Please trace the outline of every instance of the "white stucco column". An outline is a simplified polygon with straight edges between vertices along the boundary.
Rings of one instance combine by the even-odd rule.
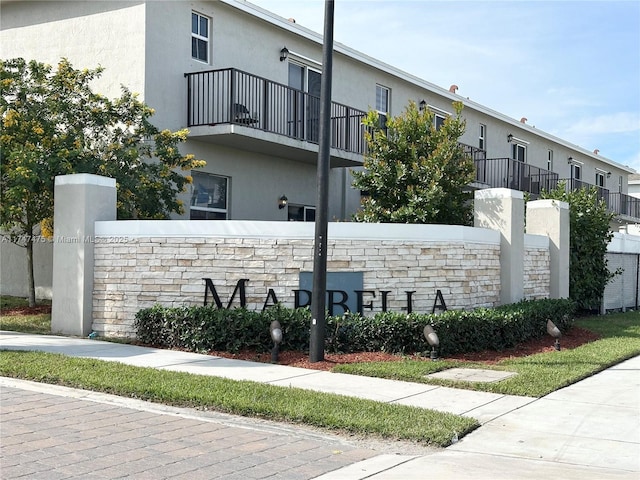
[[[100,220],[116,220],[116,179],[89,174],[69,175],[55,177],[54,234],[52,292],[52,312],[51,325],[52,333],[85,336],[91,332],[94,253],[94,222]]]
[[[527,202],[526,227],[527,233],[548,236],[550,241],[550,298],[569,298],[569,268],[570,246],[570,215],[569,204],[558,200],[547,199]]]
[[[500,255],[501,273],[501,291],[500,298],[501,304],[508,304],[520,301],[524,298],[524,200],[522,192],[503,188],[476,190],[474,202],[474,226],[496,230],[501,233],[501,251]]]

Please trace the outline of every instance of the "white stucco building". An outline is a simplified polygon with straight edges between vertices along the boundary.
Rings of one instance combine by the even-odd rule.
[[[2,58],[22,57],[52,64],[64,56],[77,68],[92,68],[100,65],[106,69],[94,89],[108,96],[117,96],[124,84],[157,111],[152,121],[159,127],[175,130],[187,127],[191,133],[182,150],[208,162],[205,168],[192,172],[194,183],[182,199],[189,207],[183,219],[281,220],[314,220],[320,83],[322,71],[322,36],[242,0],[196,1],[2,1],[0,13],[0,54]],[[635,223],[640,217],[640,200],[628,196],[628,176],[635,171],[610,159],[581,148],[527,124],[525,119],[514,119],[456,94],[456,87],[441,88],[338,43],[334,46],[332,136],[329,219],[349,220],[360,204],[360,193],[351,187],[350,169],[362,166],[364,143],[360,119],[369,108],[392,116],[400,114],[411,100],[433,110],[437,122],[453,112],[452,101],[463,101],[467,129],[460,141],[474,159],[477,170],[475,188],[504,187],[536,194],[566,178],[570,189],[587,184],[596,185],[620,221]]]

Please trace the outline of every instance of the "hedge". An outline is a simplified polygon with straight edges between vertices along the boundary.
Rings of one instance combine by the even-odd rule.
[[[426,325],[432,325],[439,338],[441,355],[487,350],[502,350],[526,341],[546,335],[546,320],[552,320],[563,333],[571,327],[576,306],[570,299],[525,301],[495,308],[480,308],[470,311],[451,310],[438,314],[406,314],[386,312],[367,317],[350,313],[340,316],[328,317],[325,346],[326,352],[341,353],[372,351],[382,351],[399,354],[424,353],[428,348],[422,332]],[[214,306],[180,307],[164,307],[157,305],[151,308],[140,310],[136,315],[135,326],[139,342],[166,348],[180,348],[192,351],[225,351],[234,352],[245,349],[268,350],[272,345],[269,333],[269,326],[272,320],[278,320],[283,327],[283,341],[280,349],[308,351],[311,314],[308,309],[292,309],[277,305],[262,312],[250,311],[242,308],[220,309]]]

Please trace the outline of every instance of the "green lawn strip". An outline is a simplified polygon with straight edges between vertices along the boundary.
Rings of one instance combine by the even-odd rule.
[[[1,351],[0,356],[0,375],[102,392],[176,406],[202,408],[241,415],[314,426],[351,434],[379,436],[383,438],[409,440],[440,447],[448,446],[455,431],[461,437],[479,426],[475,419],[413,407],[389,404],[332,394],[313,392],[295,388],[280,387],[245,381],[237,381],[220,378],[130,366],[124,364],[38,352]]]
[[[4,330],[17,332],[37,334],[51,334],[51,314],[39,314],[35,315],[0,315],[0,330]]]
[[[0,317],[0,330],[4,330],[27,333],[40,334],[51,334],[51,314],[21,315],[22,314],[10,315],[1,314]],[[28,302],[25,298],[1,295],[0,298],[0,309],[6,309],[24,307],[28,306]],[[50,301],[42,301],[38,304],[50,304]]]
[[[622,361],[640,354],[640,312],[628,312],[627,313],[582,319],[576,322],[577,326],[595,331],[604,337],[599,340],[571,350],[564,350],[505,360],[492,366],[474,362],[446,361],[433,362],[410,360],[399,362],[376,362],[336,366],[333,371],[369,376],[388,378],[504,394],[540,397],[592,375]],[[519,375],[496,383],[485,383],[465,382],[426,378],[425,375],[454,367],[477,368],[511,371]]]

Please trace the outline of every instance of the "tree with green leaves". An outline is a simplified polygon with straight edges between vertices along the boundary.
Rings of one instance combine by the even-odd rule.
[[[545,199],[554,199],[569,203],[570,209],[570,255],[569,278],[569,297],[576,302],[580,308],[587,310],[598,310],[602,300],[607,282],[616,274],[609,271],[606,257],[607,247],[613,236],[609,226],[614,214],[608,211],[606,203],[596,187],[582,188],[568,191],[563,180],[554,190],[542,192],[541,197]]]
[[[472,220],[472,195],[467,189],[469,183],[473,181],[475,168],[472,159],[464,153],[458,141],[465,129],[465,121],[461,117],[462,103],[454,102],[455,115],[447,118],[442,125],[436,126],[433,113],[427,109],[419,110],[412,101],[402,115],[388,119],[383,127],[377,112],[370,111],[365,119],[367,147],[363,171],[353,171],[354,180],[353,185],[362,191],[361,209],[356,213],[354,219],[361,222],[372,222],[470,225]]]
[[[150,121],[154,111],[123,86],[120,98],[110,99],[91,90],[91,82],[101,76],[102,68],[76,70],[67,59],[62,59],[55,69],[42,63],[17,58],[2,61],[0,71],[2,131],[0,137],[0,226],[5,236],[15,243],[26,248],[28,264],[29,305],[36,305],[33,271],[33,237],[41,228],[44,235],[49,237],[53,212],[54,180],[56,176],[77,173],[89,173],[115,178],[117,187],[117,210],[119,219],[165,219],[173,212],[182,213],[184,209],[176,194],[184,191],[191,178],[180,173],[205,165],[191,155],[183,155],[179,150],[179,144],[185,141],[189,131],[158,130]]]

